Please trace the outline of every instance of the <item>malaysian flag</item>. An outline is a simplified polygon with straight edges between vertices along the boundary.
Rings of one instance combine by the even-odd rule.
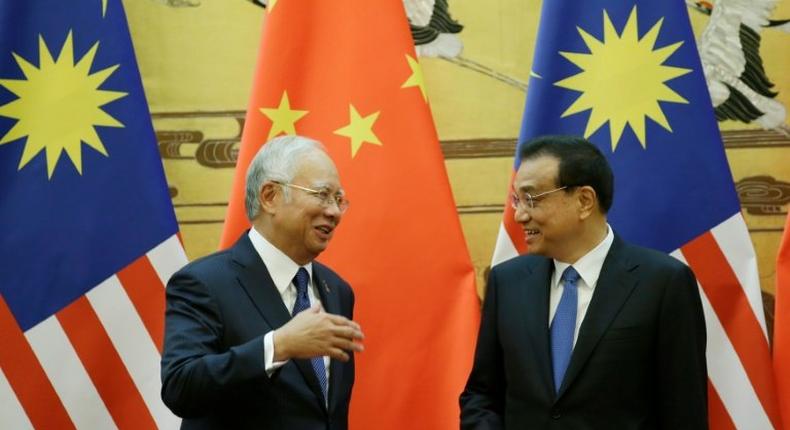
[[[164,285],[171,274],[186,262],[156,143],[121,0],[37,1],[0,1],[0,246],[0,429],[40,428],[45,429],[174,428],[179,422],[160,401],[159,363],[164,323]]]
[[[711,428],[781,429],[771,371],[771,362],[754,250],[744,221],[705,82],[685,3],[681,0],[655,2],[590,0],[586,1],[544,1],[519,143],[543,134],[573,134],[586,136],[606,154],[615,174],[615,202],[608,219],[615,230],[628,241],[667,252],[691,266],[699,282],[708,333],[707,355]],[[526,251],[522,229],[513,221],[513,210],[507,204],[493,259],[493,265]]]

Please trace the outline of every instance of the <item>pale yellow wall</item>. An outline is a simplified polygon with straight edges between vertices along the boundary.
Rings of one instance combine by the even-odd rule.
[[[262,17],[262,10],[247,2],[240,0],[202,0],[200,7],[169,8],[163,5],[164,0],[123,0],[151,112],[238,109],[246,106],[257,55]]]

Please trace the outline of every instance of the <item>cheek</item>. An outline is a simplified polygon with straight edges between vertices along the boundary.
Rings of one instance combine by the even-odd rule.
[[[531,214],[531,218],[537,223],[543,226],[549,226],[553,224],[555,215],[550,211],[545,210],[540,208],[536,208],[536,210]]]
[[[546,232],[557,232],[563,229],[568,223],[567,214],[557,211],[548,210],[544,211],[541,211],[533,216],[534,222],[540,226],[540,228]]]

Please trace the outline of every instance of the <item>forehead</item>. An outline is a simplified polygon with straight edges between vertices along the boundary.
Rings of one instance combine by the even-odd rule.
[[[294,181],[304,185],[316,187],[341,188],[338,172],[333,162],[325,152],[321,151],[313,151],[300,158],[296,170]]]
[[[543,188],[556,186],[558,177],[559,161],[556,157],[548,156],[541,156],[533,158],[527,159],[522,162],[517,171],[514,180],[514,188],[518,190],[542,190]]]

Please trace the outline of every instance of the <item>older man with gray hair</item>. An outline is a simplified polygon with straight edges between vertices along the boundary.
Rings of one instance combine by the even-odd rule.
[[[347,429],[350,396],[354,380],[354,352],[362,351],[362,330],[353,319],[354,296],[350,286],[330,269],[314,260],[327,246],[348,205],[335,165],[320,143],[297,135],[274,138],[264,145],[248,168],[245,205],[252,227],[231,248],[194,261],[176,273],[168,283],[164,350],[162,357],[162,399],[172,411],[183,418],[182,429]]]

